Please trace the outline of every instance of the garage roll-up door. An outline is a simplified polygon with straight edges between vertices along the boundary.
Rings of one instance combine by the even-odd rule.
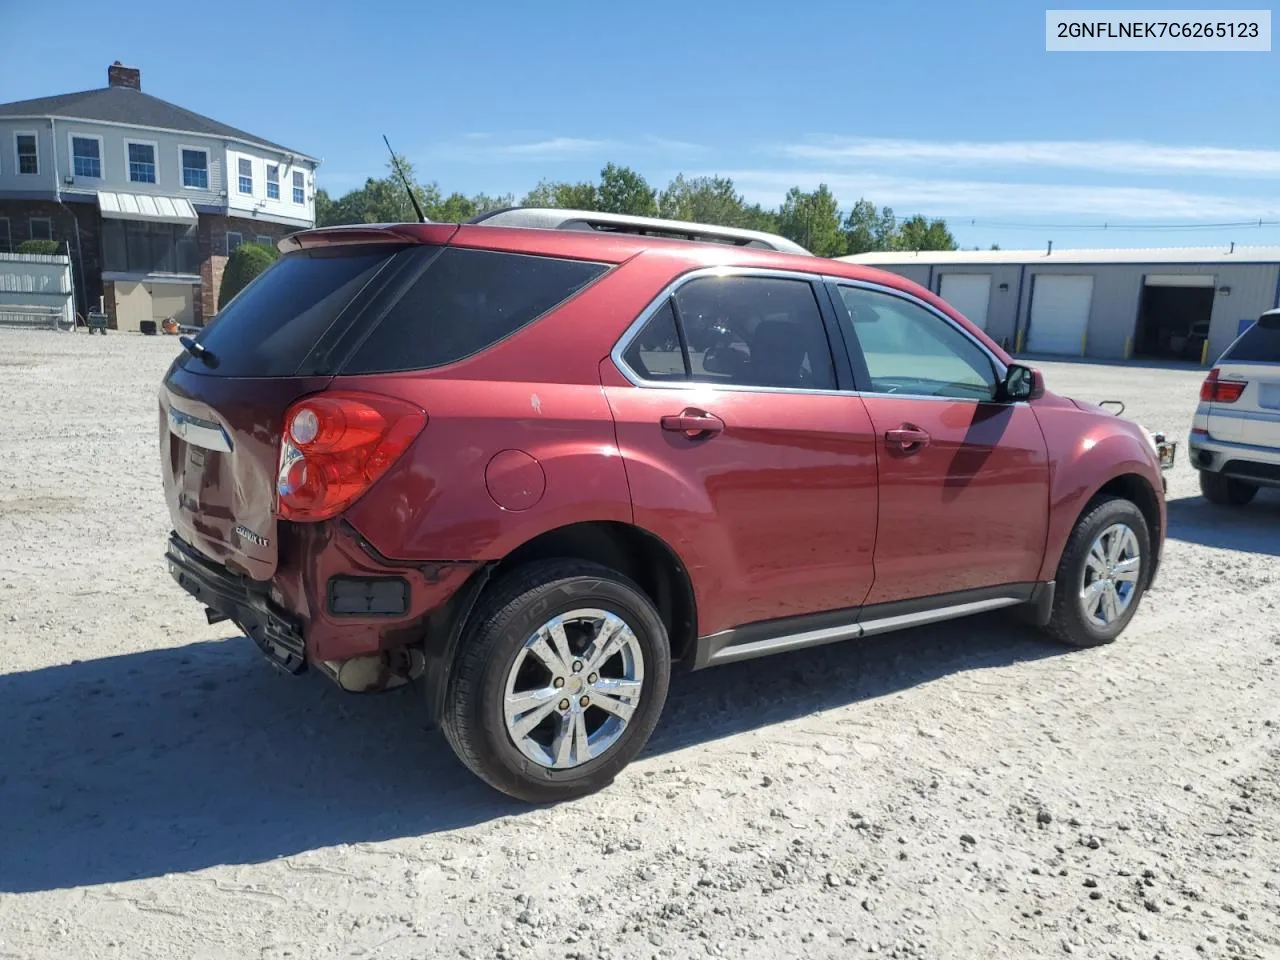
[[[986,329],[990,296],[991,274],[974,274],[950,273],[942,274],[939,295],[975,325],[982,329]]]
[[[1093,275],[1075,275],[1065,276],[1040,274],[1034,277],[1031,303],[1029,332],[1025,349],[1029,352],[1062,355],[1081,355],[1089,318],[1094,282]]]

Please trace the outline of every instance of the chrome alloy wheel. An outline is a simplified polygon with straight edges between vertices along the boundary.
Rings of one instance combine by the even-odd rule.
[[[1080,601],[1084,617],[1094,626],[1104,628],[1111,626],[1125,614],[1135,598],[1141,569],[1141,557],[1139,541],[1133,530],[1125,523],[1115,523],[1104,529],[1093,542],[1087,554],[1080,584]]]
[[[527,759],[551,769],[572,769],[602,755],[620,739],[638,706],[644,683],[644,658],[640,643],[632,629],[617,614],[597,609],[577,609],[552,618],[530,636],[516,656],[506,679],[503,716],[511,741]]]

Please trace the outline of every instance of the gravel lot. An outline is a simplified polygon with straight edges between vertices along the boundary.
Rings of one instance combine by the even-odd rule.
[[[1207,506],[1184,460],[1170,480],[1171,536],[1161,577],[1129,631],[1111,648],[1067,653],[999,616],[730,666],[679,678],[649,752],[604,794],[557,808],[529,810],[488,791],[454,760],[438,732],[426,732],[412,691],[365,699],[345,695],[314,674],[299,681],[275,674],[231,627],[206,625],[200,608],[171,582],[160,560],[168,527],[158,483],[156,389],[176,346],[171,338],[0,332],[0,875],[0,958],[375,958],[924,957],[1280,957],[1280,496],[1266,495],[1240,514]],[[1128,415],[1185,443],[1201,374],[1195,370],[1044,363],[1051,388],[1086,399],[1123,399]]]

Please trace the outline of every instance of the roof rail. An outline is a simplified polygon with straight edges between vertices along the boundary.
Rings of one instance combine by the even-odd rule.
[[[808,250],[780,235],[760,231],[648,217],[570,209],[527,207],[508,207],[484,213],[470,219],[466,223],[497,226],[623,233],[743,246],[811,256]]]

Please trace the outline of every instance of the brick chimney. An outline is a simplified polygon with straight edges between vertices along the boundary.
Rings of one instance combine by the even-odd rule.
[[[140,80],[140,69],[123,65],[117,59],[108,69],[108,87],[119,87],[137,90],[141,91]]]

